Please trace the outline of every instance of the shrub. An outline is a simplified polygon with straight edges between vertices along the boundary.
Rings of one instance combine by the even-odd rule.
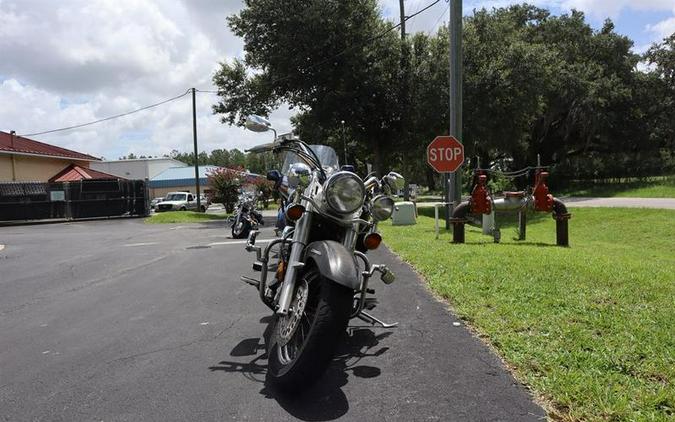
[[[217,168],[207,174],[209,187],[210,186],[214,193],[214,202],[222,202],[227,212],[232,213],[238,198],[239,190],[242,184],[242,180],[244,179],[243,168],[238,168],[234,169],[228,168]]]

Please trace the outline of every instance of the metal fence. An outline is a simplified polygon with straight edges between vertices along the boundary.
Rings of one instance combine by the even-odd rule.
[[[149,212],[149,199],[147,182],[143,180],[84,180],[80,181],[48,183],[44,182],[0,182],[0,221],[59,219],[74,219],[115,216],[146,216]]]

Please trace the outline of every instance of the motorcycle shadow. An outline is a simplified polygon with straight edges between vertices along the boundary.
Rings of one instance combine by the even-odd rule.
[[[261,338],[244,339],[231,350],[230,356],[234,357],[255,356],[252,360],[246,362],[222,361],[216,366],[209,367],[210,371],[219,371],[243,374],[246,379],[264,384],[260,394],[269,399],[276,400],[281,407],[296,418],[307,421],[326,421],[336,419],[346,414],[350,405],[342,389],[348,382],[350,374],[358,378],[374,378],[382,374],[379,367],[361,364],[363,358],[376,358],[387,352],[388,347],[381,347],[375,350],[381,341],[393,333],[389,331],[376,333],[370,328],[358,326],[349,326],[334,359],[324,375],[313,385],[303,392],[291,395],[267,385],[265,377],[267,370],[267,343],[269,339],[269,327]],[[266,323],[270,320],[267,316],[260,321]]]

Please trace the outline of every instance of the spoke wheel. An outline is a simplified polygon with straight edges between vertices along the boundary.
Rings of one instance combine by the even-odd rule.
[[[291,310],[286,316],[276,316],[272,328],[272,338],[268,347],[269,364],[267,377],[270,383],[285,390],[300,390],[306,388],[319,378],[329,364],[332,358],[348,322],[351,309],[353,291],[324,278],[315,267],[311,267],[296,281],[296,287],[291,304]]]
[[[232,228],[232,237],[236,239],[244,238],[248,236],[250,229],[250,223],[246,220],[239,218],[235,223]]]

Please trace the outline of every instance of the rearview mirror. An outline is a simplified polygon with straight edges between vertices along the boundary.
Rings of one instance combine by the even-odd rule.
[[[268,171],[266,175],[267,180],[276,182],[281,180],[281,173],[277,170],[270,170],[272,171]]]
[[[249,115],[246,119],[245,123],[245,127],[249,130],[256,132],[265,132],[272,129],[271,123],[266,119],[260,116],[256,115]]]
[[[403,176],[398,173],[394,172],[390,172],[385,176],[384,176],[382,180],[382,184],[390,189],[392,194],[396,194],[398,191],[402,190],[405,186],[405,180]]]

